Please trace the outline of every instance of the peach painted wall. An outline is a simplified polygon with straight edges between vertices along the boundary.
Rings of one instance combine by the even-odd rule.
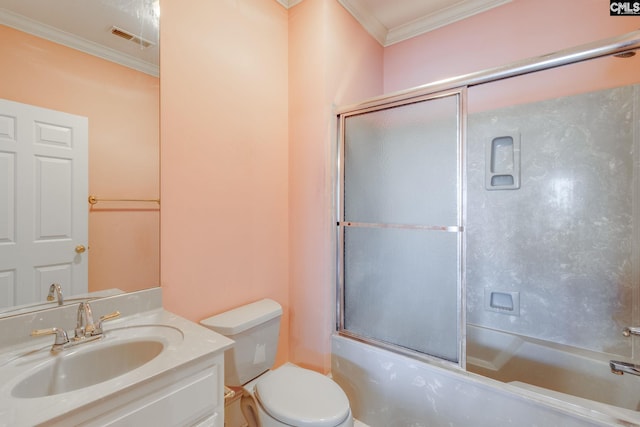
[[[0,26],[0,56],[3,64],[0,68],[0,97],[11,100],[88,117],[89,121],[89,192],[103,197],[134,198],[158,198],[159,191],[159,79],[131,69],[30,35],[4,26]],[[128,291],[159,285],[159,212],[157,208],[149,210],[148,205],[138,206],[99,205],[89,213],[89,287],[92,291],[116,287]]]
[[[334,328],[335,284],[335,222],[333,193],[334,183],[333,174],[336,155],[333,107],[382,94],[382,69],[383,49],[336,0],[306,0],[289,10],[289,156],[290,178],[289,182],[290,248],[290,304],[291,308],[290,357],[292,362],[324,372],[330,369],[330,337]]]
[[[165,308],[196,321],[213,314],[266,296],[278,300],[284,308],[278,364],[289,360],[324,371],[329,368],[333,276],[331,272],[333,254],[331,216],[332,105],[382,93],[382,48],[333,0],[307,0],[288,11],[273,0],[205,1],[193,0],[187,3],[162,3],[161,129],[162,139],[162,282]]]
[[[330,335],[333,329],[334,289],[333,162],[336,157],[332,106],[351,104],[367,98],[456,75],[498,65],[628,31],[635,18],[609,18],[604,0],[568,0],[560,4],[547,0],[519,0],[417,38],[382,49],[335,0],[306,0],[287,11],[273,0],[194,1],[162,4],[162,79],[161,83],[162,185],[162,282],[166,308],[194,320],[267,296],[280,301],[285,309],[278,362],[287,360],[322,371],[330,369]]]
[[[289,27],[290,123],[289,128],[290,160],[290,290],[291,316],[290,357],[293,362],[323,371],[330,369],[327,363],[330,348],[328,337],[333,328],[334,292],[334,272],[333,209],[331,172],[335,155],[331,150],[332,129],[330,109],[332,105],[348,105],[373,96],[413,87],[440,79],[496,66],[630,31],[638,28],[639,18],[609,17],[607,0],[569,0],[561,2],[546,0],[519,0],[425,35],[382,49],[359,26],[334,0],[306,0],[290,10]]]
[[[620,35],[640,28],[640,17],[609,17],[609,0],[513,0],[511,2],[415,38],[385,48],[384,71],[384,85],[385,93],[401,90],[443,79],[503,65],[519,60],[537,56],[610,37]]]
[[[194,321],[249,302],[268,297],[282,304],[284,311],[277,364],[288,359],[288,323],[290,306],[288,284],[289,253],[288,170],[288,88],[287,10],[273,0],[189,0],[180,2],[162,1],[161,50],[161,153],[163,161],[161,175],[162,211],[161,236],[163,302],[167,309]]]

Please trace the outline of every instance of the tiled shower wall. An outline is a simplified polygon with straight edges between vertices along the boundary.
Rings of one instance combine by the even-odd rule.
[[[638,224],[638,158],[639,86],[628,86],[471,114],[468,119],[467,254],[467,310],[469,323],[589,349],[632,357],[631,340],[622,336],[621,329],[633,322],[633,300],[637,298],[638,276]],[[505,135],[520,141],[520,189],[485,188],[485,175],[491,172],[491,151],[486,145]],[[493,163],[505,162],[497,157]]]

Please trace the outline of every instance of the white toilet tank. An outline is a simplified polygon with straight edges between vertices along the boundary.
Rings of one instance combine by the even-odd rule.
[[[202,320],[200,324],[235,341],[235,345],[225,352],[225,384],[231,386],[241,386],[268,370],[274,365],[277,350],[280,322],[282,308],[280,304],[270,299],[263,299]]]

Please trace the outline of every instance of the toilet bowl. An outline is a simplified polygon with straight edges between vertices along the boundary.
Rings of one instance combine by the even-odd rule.
[[[244,391],[241,406],[244,417],[250,427],[353,427],[353,420],[347,396],[337,383],[326,376],[288,363],[276,369],[271,370],[275,360],[282,308],[276,301],[265,299],[201,320],[201,324],[236,341],[234,346],[225,352],[225,384],[232,386],[242,386]]]
[[[245,419],[253,418],[254,424],[248,421],[250,427],[254,425],[265,427],[295,426],[300,427],[353,427],[353,421],[348,399],[340,387],[333,381],[327,377],[316,372],[301,368],[294,365],[287,364],[273,371],[269,371],[244,386],[245,394],[241,403]]]

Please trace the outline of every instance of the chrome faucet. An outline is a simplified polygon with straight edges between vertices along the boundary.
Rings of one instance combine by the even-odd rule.
[[[611,360],[609,364],[611,369],[611,372],[617,375],[622,375],[626,373],[633,375],[640,376],[640,365],[619,361]]]
[[[61,285],[57,283],[54,283],[50,285],[49,292],[47,297],[47,301],[53,301],[57,299],[59,307],[63,305],[63,295],[61,287]]]
[[[83,343],[93,341],[102,338],[103,334],[102,326],[103,322],[120,316],[120,312],[117,311],[100,317],[97,324],[94,322],[91,307],[88,302],[80,302],[77,314],[77,321],[74,338],[70,340],[65,330],[61,328],[54,328],[34,330],[31,333],[32,336],[37,336],[55,334],[56,338],[51,350],[55,352]]]
[[[101,337],[103,333],[102,325],[104,321],[110,320],[119,317],[120,313],[117,311],[100,317],[97,323],[94,323],[93,316],[90,304],[87,302],[81,302],[79,305],[77,315],[77,322],[75,330],[75,336],[74,340],[79,340],[96,337],[97,338]]]
[[[75,339],[79,339],[84,338],[91,335],[91,334],[95,328],[91,307],[88,302],[80,302],[78,307],[77,316],[77,321],[75,331]]]

